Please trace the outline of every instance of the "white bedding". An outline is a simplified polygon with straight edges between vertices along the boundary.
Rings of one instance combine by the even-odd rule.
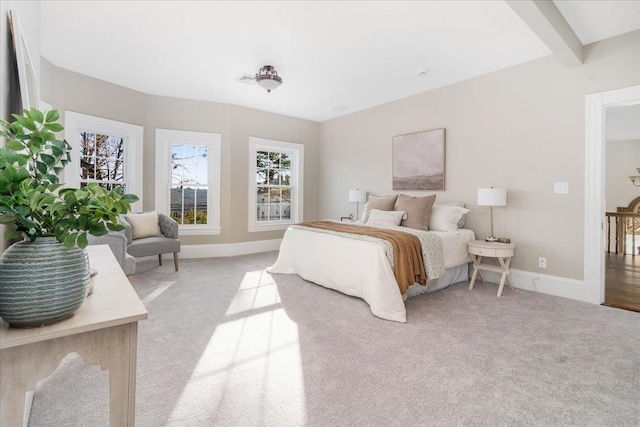
[[[383,245],[374,242],[350,239],[335,235],[290,227],[285,233],[276,262],[269,270],[271,273],[296,274],[308,281],[364,299],[369,305],[373,314],[384,319],[406,323],[406,312],[404,303]],[[466,242],[475,239],[474,231],[463,229],[454,232],[436,232],[441,238],[445,269],[451,269],[469,262]],[[452,274],[448,270],[444,280],[449,276],[451,280],[459,278],[461,273]],[[438,285],[440,289],[453,282],[443,284],[441,280]],[[414,290],[408,294],[415,295],[422,292]],[[422,287],[423,291],[430,287],[431,279],[426,287]]]
[[[447,269],[461,265],[470,262],[467,246],[467,242],[475,240],[475,234],[472,230],[466,229],[459,229],[456,231],[431,231],[441,237],[442,243],[444,266]]]

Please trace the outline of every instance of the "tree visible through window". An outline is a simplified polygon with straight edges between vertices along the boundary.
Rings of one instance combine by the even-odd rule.
[[[91,182],[97,182],[102,186],[110,190],[119,184],[126,192],[125,183],[125,155],[124,138],[97,133],[87,132],[81,132],[79,149],[80,153],[80,185],[83,186]]]
[[[257,167],[256,172],[257,196],[256,200],[257,212],[257,222],[290,220],[291,216],[291,155],[285,152],[263,151],[257,151],[256,154]]]
[[[95,182],[107,189],[112,189],[117,186],[121,186],[126,193],[136,194],[141,200],[132,204],[132,211],[143,211],[143,142],[144,128],[141,126],[78,113],[71,111],[65,111],[65,135],[72,149],[71,162],[66,169],[65,178],[66,185],[70,187],[82,187],[91,182]]]
[[[281,141],[249,136],[249,160],[248,231],[253,232],[280,230],[286,229],[289,225],[300,222],[303,217],[303,208],[304,144]]]
[[[208,206],[208,178],[209,174],[208,149],[207,145],[179,144],[171,143],[171,173],[170,196],[170,216],[180,224],[207,224]]]

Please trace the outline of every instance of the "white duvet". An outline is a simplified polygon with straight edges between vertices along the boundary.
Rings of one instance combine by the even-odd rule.
[[[383,245],[374,242],[350,239],[335,235],[294,228],[289,228],[285,233],[276,262],[269,270],[271,273],[296,274],[306,280],[365,300],[369,304],[373,314],[384,319],[406,323],[406,312],[404,303]],[[472,230],[459,230],[455,232],[435,232],[441,237],[445,269],[469,263],[466,242],[475,238]]]

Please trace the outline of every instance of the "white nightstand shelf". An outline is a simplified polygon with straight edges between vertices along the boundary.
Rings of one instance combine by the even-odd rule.
[[[478,272],[484,284],[486,282],[480,270],[496,272],[502,274],[497,295],[499,298],[502,294],[505,282],[508,281],[510,288],[513,289],[513,285],[510,278],[509,267],[511,259],[514,255],[516,245],[512,243],[505,244],[501,243],[476,240],[467,243],[470,256],[474,265],[474,269],[470,283],[469,290],[473,289]],[[490,257],[498,259],[500,266],[487,265],[481,263],[483,257]]]

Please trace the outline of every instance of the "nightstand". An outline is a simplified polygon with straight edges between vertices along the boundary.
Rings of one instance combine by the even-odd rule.
[[[502,294],[505,282],[508,281],[510,288],[513,289],[513,285],[510,278],[509,267],[511,259],[514,255],[516,245],[512,243],[504,244],[505,243],[489,242],[477,240],[467,243],[470,256],[474,265],[474,269],[470,283],[469,290],[473,289],[478,274],[479,272],[483,283],[486,283],[480,270],[496,272],[502,274],[497,295],[499,298]],[[490,257],[498,259],[500,267],[481,263],[483,257]]]

